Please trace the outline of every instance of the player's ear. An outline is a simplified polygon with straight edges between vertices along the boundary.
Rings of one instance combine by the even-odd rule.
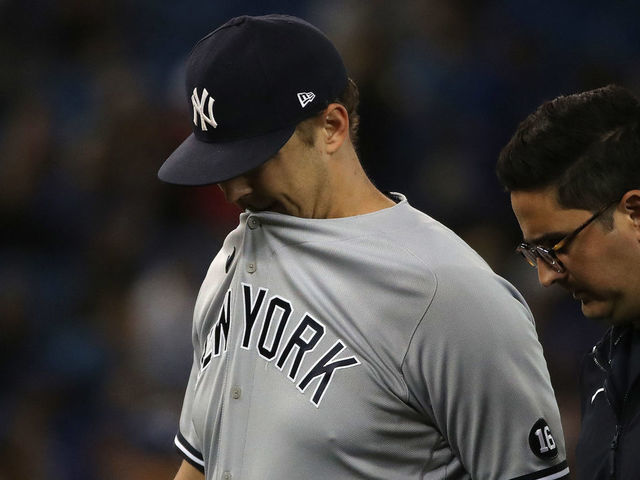
[[[325,146],[327,153],[332,154],[338,150],[349,136],[349,118],[348,113],[343,105],[336,103],[331,103],[324,112],[323,130]]]
[[[622,198],[619,205],[622,207],[626,215],[628,215],[637,231],[638,231],[640,235],[640,190],[631,190],[627,192]]]

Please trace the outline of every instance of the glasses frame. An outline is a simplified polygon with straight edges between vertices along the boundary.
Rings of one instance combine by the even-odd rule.
[[[582,224],[564,237],[551,248],[544,247],[540,245],[533,245],[526,242],[520,243],[516,248],[516,252],[522,255],[531,267],[537,268],[537,259],[540,259],[558,273],[563,273],[567,270],[557,256],[557,252],[563,248],[567,247],[576,237],[582,231],[610,208],[618,202],[617,200],[605,205]]]

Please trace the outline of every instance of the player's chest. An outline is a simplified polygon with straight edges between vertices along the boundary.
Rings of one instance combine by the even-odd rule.
[[[304,395],[312,407],[319,408],[326,393],[351,369],[361,370],[363,361],[357,341],[344,325],[347,319],[323,318],[309,309],[300,306],[300,301],[245,282],[238,282],[219,294],[219,298],[208,311],[207,318],[203,319],[200,337],[200,361],[197,387],[198,391],[214,388],[218,393],[235,381],[253,385],[263,385],[266,391],[277,388],[283,394]],[[278,385],[273,385],[275,373]]]

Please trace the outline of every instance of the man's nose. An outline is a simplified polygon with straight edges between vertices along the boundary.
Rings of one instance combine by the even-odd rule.
[[[537,270],[538,274],[539,282],[542,286],[547,287],[551,286],[559,280],[565,277],[566,273],[566,270],[561,273],[557,272],[555,268],[550,265],[546,262],[539,258],[537,260]]]
[[[227,201],[231,203],[237,203],[239,199],[251,193],[252,191],[251,187],[246,177],[241,175],[220,183],[218,185],[222,191]]]

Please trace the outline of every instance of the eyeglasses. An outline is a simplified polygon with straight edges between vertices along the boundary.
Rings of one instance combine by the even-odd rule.
[[[549,266],[554,269],[557,273],[564,273],[566,269],[557,256],[557,252],[563,248],[567,247],[570,242],[584,229],[617,202],[617,200],[604,206],[586,221],[550,248],[548,248],[538,245],[534,245],[524,242],[517,246],[516,251],[523,256],[530,266],[536,268],[538,258],[545,262]]]

